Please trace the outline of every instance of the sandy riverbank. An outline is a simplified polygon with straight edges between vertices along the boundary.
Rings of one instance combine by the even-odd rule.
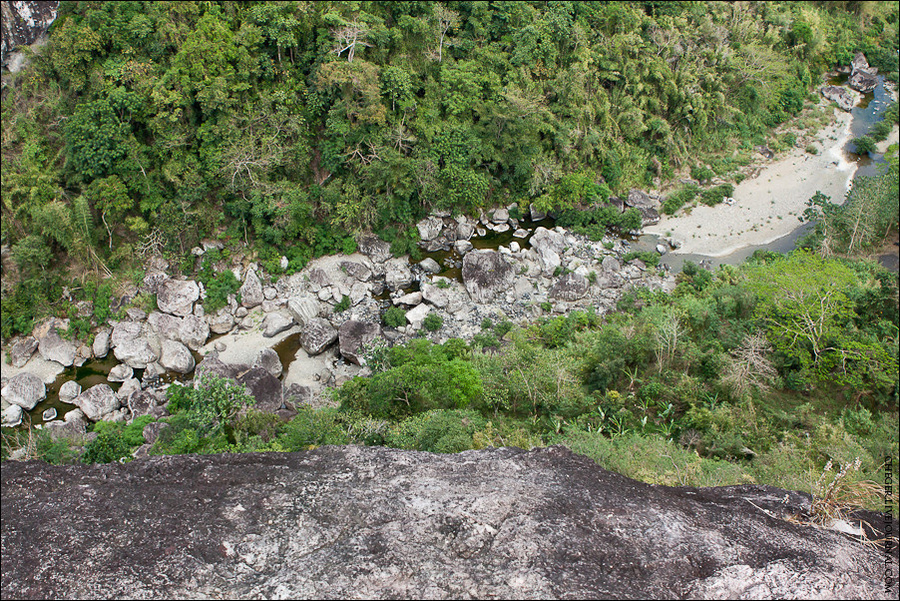
[[[716,257],[727,255],[743,247],[767,244],[791,233],[799,224],[798,218],[807,207],[807,201],[818,191],[830,196],[833,202],[843,202],[856,169],[856,164],[845,160],[842,150],[850,136],[851,114],[835,109],[836,116],[834,122],[817,133],[814,144],[819,151],[816,155],[809,154],[805,149],[795,148],[788,154],[766,164],[755,178],[744,180],[734,188],[735,205],[720,204],[713,207],[700,205],[692,209],[690,213],[673,216],[663,216],[657,225],[645,228],[645,233],[670,236],[682,244],[675,252],[706,255]]]

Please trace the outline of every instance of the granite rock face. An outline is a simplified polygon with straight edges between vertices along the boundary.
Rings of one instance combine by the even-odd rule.
[[[512,265],[506,262],[498,252],[489,250],[473,251],[466,254],[463,260],[462,276],[465,287],[474,302],[485,303],[492,301],[498,295],[504,293],[512,285],[514,274]]]
[[[19,46],[26,46],[40,41],[44,36],[57,15],[59,1],[2,1],[0,7],[2,14],[2,45],[0,45],[0,63],[12,72],[16,72],[22,65],[20,53],[16,51]]]
[[[123,465],[55,466],[39,462],[6,462],[2,471],[2,598],[581,598],[896,598],[898,588],[883,589],[884,555],[842,534],[798,525],[775,517],[809,501],[805,496],[770,487],[750,486],[701,489],[652,486],[624,478],[558,446],[528,452],[510,448],[443,455],[348,445],[295,453],[153,456]]]

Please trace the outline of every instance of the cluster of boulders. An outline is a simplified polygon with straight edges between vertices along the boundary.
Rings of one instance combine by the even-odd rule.
[[[869,66],[868,62],[865,56],[862,52],[857,52],[851,64],[851,73],[848,81],[848,85],[855,90],[865,94],[873,92],[878,85],[877,68]]]
[[[844,111],[850,112],[860,99],[860,93],[866,94],[874,91],[878,84],[877,67],[870,67],[865,56],[862,52],[858,52],[851,63],[850,67],[844,70],[845,74],[849,69],[850,74],[847,84],[851,89],[845,86],[828,85],[821,88],[821,92],[826,99],[833,101]]]
[[[127,420],[146,413],[164,415],[165,391],[162,374],[194,374],[195,381],[204,367],[249,386],[260,406],[272,411],[290,410],[289,398],[302,403],[313,395],[306,381],[298,390],[273,349],[263,348],[254,361],[247,358],[230,367],[217,358],[230,345],[240,345],[242,332],[277,340],[297,333],[302,350],[309,358],[322,355],[325,373],[314,386],[337,385],[336,368],[343,365],[345,378],[363,372],[366,350],[377,344],[395,344],[423,334],[438,342],[456,337],[470,339],[481,331],[483,319],[521,321],[590,307],[602,314],[611,309],[624,291],[634,286],[671,287],[672,280],[637,260],[624,262],[627,243],[611,237],[597,243],[559,228],[536,227],[534,220],[546,217],[536,210],[529,211],[530,220],[509,217],[515,205],[488,212],[476,219],[436,214],[418,223],[424,249],[446,249],[441,266],[433,257],[411,262],[408,257],[392,258],[388,244],[371,235],[360,240],[357,254],[322,257],[311,262],[303,271],[273,280],[255,265],[217,263],[216,270],[232,269],[241,282],[239,294],[229,296],[227,306],[207,315],[202,302],[206,295],[202,282],[166,275],[164,262],[154,262],[135,294],[155,295],[157,309],[148,313],[133,306],[125,311],[124,318],[96,331],[91,345],[60,335],[68,326],[66,320],[50,319],[37,326],[32,335],[14,341],[9,350],[13,366],[21,368],[36,354],[61,369],[112,353],[118,363],[109,373],[108,382],[121,383],[116,391],[106,382],[82,391],[76,382],[66,382],[58,393],[61,401],[79,408],[47,426],[74,429],[85,420]],[[42,379],[25,371],[3,383],[3,424],[15,425],[47,395]],[[471,238],[488,232],[514,231],[511,241],[495,250],[475,250]],[[652,218],[654,199],[635,190],[621,206],[634,206]],[[382,326],[383,314],[390,305],[405,309],[405,325]],[[440,317],[436,332],[423,328],[432,312]],[[451,268],[460,268],[460,278],[437,275]]]

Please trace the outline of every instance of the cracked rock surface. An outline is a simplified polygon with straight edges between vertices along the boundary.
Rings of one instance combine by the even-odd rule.
[[[702,489],[654,487],[617,475],[559,446],[527,452],[510,448],[440,455],[379,447],[325,447],[303,453],[149,457],[125,465],[55,466],[37,462],[5,462],[2,471],[2,598],[443,598],[733,598],[742,597],[896,598],[896,589],[884,592],[882,555],[844,535],[791,523],[773,516],[809,499],[772,487],[750,486]]]

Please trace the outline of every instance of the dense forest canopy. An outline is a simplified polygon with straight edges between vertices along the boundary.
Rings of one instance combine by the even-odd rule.
[[[54,297],[51,265],[101,272],[127,266],[149,248],[182,257],[205,236],[255,243],[269,271],[279,272],[278,258],[286,254],[292,272],[315,255],[354,248],[353,235],[371,229],[402,252],[416,243],[413,222],[435,208],[465,213],[496,203],[533,203],[545,207],[585,206],[631,188],[663,183],[704,157],[721,154],[726,172],[731,151],[765,141],[765,133],[801,110],[823,71],[847,64],[859,49],[882,71],[897,79],[897,6],[868,2],[282,2],[62,2],[48,44],[7,90],[3,99],[2,236],[22,274],[18,295],[29,300]],[[9,321],[4,310],[4,336],[27,327]],[[5,299],[18,315],[29,311]]]

